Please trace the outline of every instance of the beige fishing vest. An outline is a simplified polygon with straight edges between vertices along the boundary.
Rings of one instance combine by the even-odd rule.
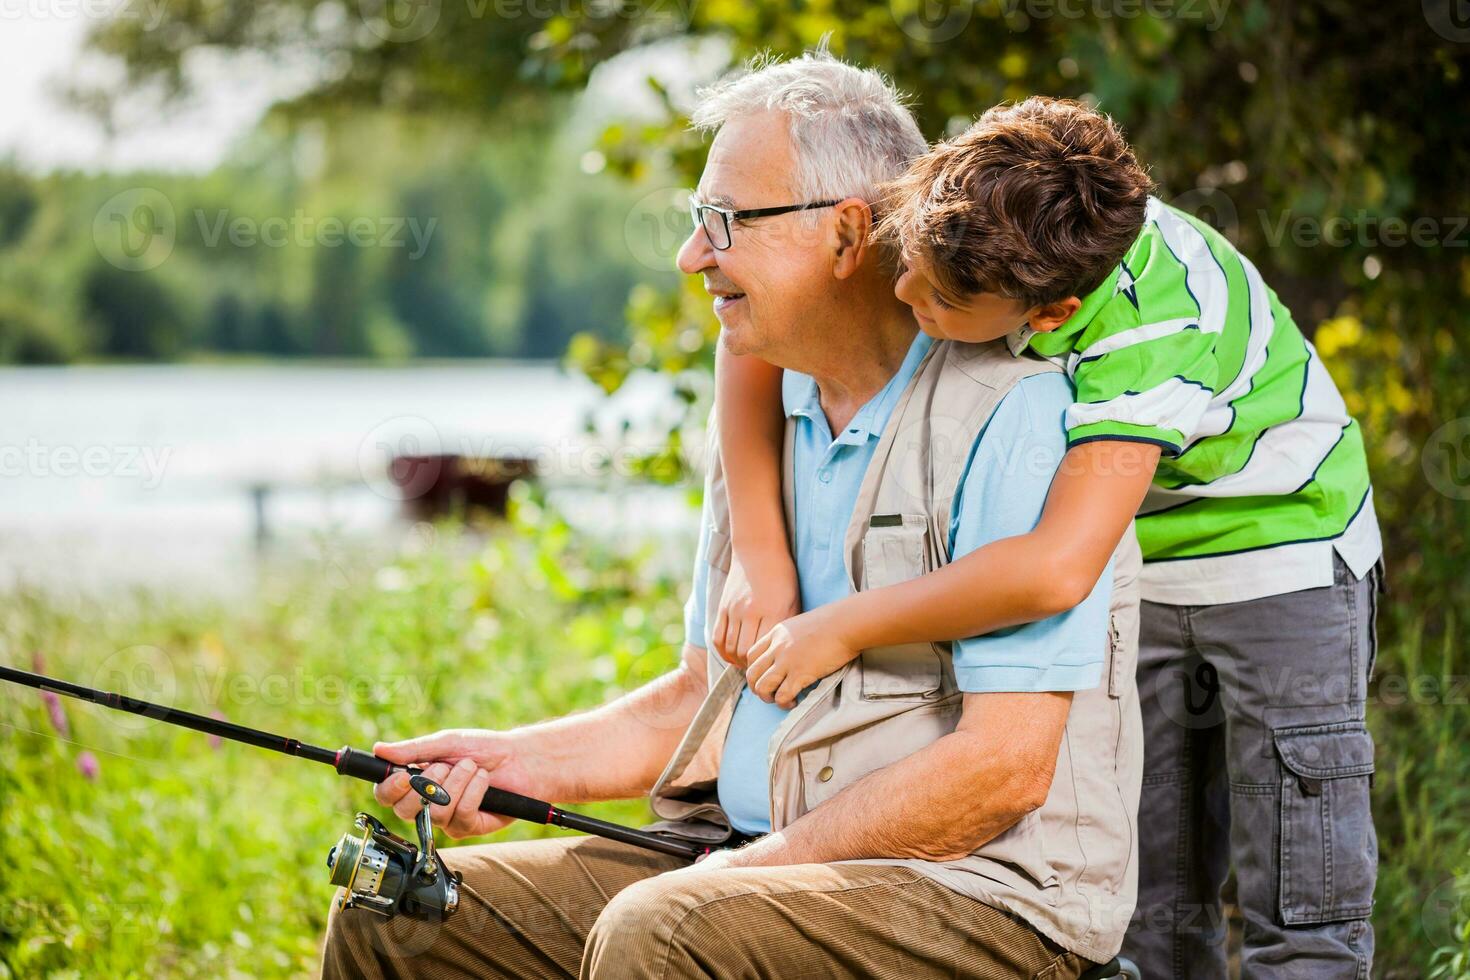
[[[1098,962],[1117,954],[1135,903],[1137,863],[1136,813],[1142,766],[1142,737],[1136,683],[1139,550],[1131,526],[1113,559],[1115,572],[1109,635],[1097,640],[1108,647],[1100,686],[1074,695],[1046,804],[963,859],[945,862],[874,858],[852,863],[905,865],[960,893],[1016,913],[1062,946]],[[973,444],[1005,394],[1024,377],[1060,369],[1034,356],[1013,357],[1002,343],[979,345],[935,342],[895,407],[861,485],[846,537],[846,559],[854,589],[872,589],[914,578],[947,564],[951,506]],[[956,728],[962,707],[948,644],[918,644],[870,649],[821,681],[789,713],[768,743],[772,829],[777,831],[814,809],[863,776],[919,751]],[[745,675],[710,651],[708,657],[709,693],[650,795],[653,811],[664,820],[649,827],[708,842],[726,841],[732,826],[717,800],[716,781],[724,742]],[[712,521],[707,609],[716,610],[730,564],[728,510],[719,455],[711,451],[706,486]],[[785,500],[789,528],[792,524],[792,422],[788,420],[785,456]]]

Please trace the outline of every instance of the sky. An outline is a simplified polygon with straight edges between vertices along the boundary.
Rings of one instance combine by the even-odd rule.
[[[98,80],[100,65],[87,66],[81,55],[87,29],[96,21],[84,12],[98,7],[84,0],[71,4],[41,0],[0,0],[0,91],[6,94],[5,108],[0,113],[0,159],[11,158],[30,171],[65,169],[101,170],[162,169],[173,171],[205,171],[217,164],[234,141],[255,123],[275,96],[264,73],[232,71],[229,84],[205,84],[197,104],[152,113],[111,140],[98,122],[66,104],[58,92],[73,80]],[[208,65],[200,73],[208,77]]]
[[[0,161],[11,159],[33,173],[72,168],[90,172],[144,169],[200,173],[215,167],[272,103],[309,88],[315,69],[307,64],[288,71],[278,61],[251,63],[251,58],[196,52],[185,62],[194,90],[187,105],[160,106],[135,95],[124,101],[118,133],[110,137],[98,121],[68,104],[62,93],[69,83],[93,86],[107,79],[115,68],[83,52],[87,32],[109,8],[147,10],[144,0],[0,0],[0,90],[7,98],[0,116]],[[676,94],[685,96],[708,70],[697,66],[722,65],[729,54],[725,42],[705,38],[689,48],[686,41],[661,43],[620,56],[598,69],[581,108],[583,125],[609,116],[657,114],[657,103],[642,81],[647,73],[657,74]]]

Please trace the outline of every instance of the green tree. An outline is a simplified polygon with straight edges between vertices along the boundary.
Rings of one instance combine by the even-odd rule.
[[[105,356],[135,359],[169,359],[175,355],[184,343],[182,313],[158,277],[151,274],[120,269],[100,260],[88,270],[81,287],[83,309],[97,334],[97,349]]]

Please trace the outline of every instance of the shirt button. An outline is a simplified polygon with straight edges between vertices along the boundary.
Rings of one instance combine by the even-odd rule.
[[[831,482],[832,476],[830,469],[823,468],[818,472],[819,479],[822,483],[827,484]]]
[[[818,780],[824,782],[829,781],[835,772],[831,766],[825,766],[818,772]]]

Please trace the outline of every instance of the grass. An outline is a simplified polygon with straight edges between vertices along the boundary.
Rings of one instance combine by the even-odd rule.
[[[263,586],[251,601],[182,605],[142,596],[107,604],[12,595],[0,607],[0,659],[24,667],[38,654],[51,674],[134,694],[329,746],[408,736],[451,726],[508,727],[596,705],[675,666],[682,637],[681,606],[673,581],[640,572],[643,564],[573,540],[565,525],[523,506],[517,528],[468,555],[456,534],[375,569],[335,557]],[[360,808],[405,831],[409,828],[374,804],[369,788],[320,766],[231,742],[66,700],[64,738],[38,694],[8,689],[0,696],[0,977],[284,977],[313,975],[330,900],[324,856]],[[586,812],[627,823],[652,819],[642,800],[586,807]],[[502,838],[565,833],[518,822]],[[87,750],[98,760],[94,778],[78,766]]]
[[[554,517],[525,502],[504,532],[481,544],[443,527],[386,563],[332,556],[263,580],[242,599],[190,602],[140,595],[104,603],[15,593],[0,603],[0,660],[27,667],[38,656],[49,673],[169,702],[324,745],[358,745],[450,726],[507,727],[594,706],[671,668],[678,659],[681,581],[651,573],[648,556],[623,557],[579,538]],[[325,852],[362,808],[394,821],[374,805],[367,788],[314,765],[74,702],[63,702],[65,733],[40,697],[7,689],[0,707],[0,977],[288,977],[313,975],[332,890],[326,881]],[[1421,622],[1396,609],[1395,640],[1381,652],[1371,716],[1380,758],[1375,793],[1382,856],[1377,917],[1380,976],[1470,976],[1470,744],[1470,709],[1455,686],[1470,674],[1464,652],[1449,641],[1425,641]],[[650,819],[643,801],[625,801],[585,808],[605,818],[635,823]],[[516,823],[501,839],[562,833]],[[84,772],[87,751],[96,759],[95,774]]]

